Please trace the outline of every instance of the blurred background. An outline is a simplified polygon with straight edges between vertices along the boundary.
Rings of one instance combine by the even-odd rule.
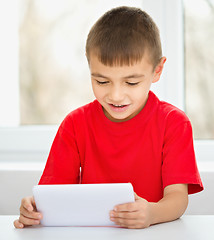
[[[115,1],[81,0],[77,1],[63,0],[20,0],[19,37],[19,78],[20,100],[20,124],[59,124],[68,112],[76,108],[93,100],[92,90],[90,84],[90,78],[87,63],[85,56],[85,43],[88,31],[92,25],[105,10],[113,7]],[[210,0],[184,0],[183,4],[185,60],[185,110],[192,122],[194,129],[194,134],[196,139],[207,139],[214,138],[214,79],[213,81],[214,70],[214,2]],[[143,5],[142,1],[132,1],[132,5],[141,6]],[[130,4],[130,1],[119,1],[123,5]],[[116,5],[120,5],[117,0]]]
[[[89,30],[96,20],[106,11],[116,6],[125,5],[135,6],[144,9],[144,0],[138,0],[89,0],[80,0],[76,1],[66,0],[9,0],[0,4],[13,4],[14,8],[8,6],[9,12],[1,20],[0,27],[5,29],[5,35],[9,34],[12,28],[18,27],[18,34],[14,35],[2,36],[0,49],[1,53],[7,51],[2,61],[1,77],[0,102],[0,127],[10,126],[41,125],[58,125],[70,111],[89,102],[94,99],[91,87],[89,70],[85,55],[85,43]],[[214,0],[183,0],[182,5],[183,16],[184,66],[184,78],[179,81],[184,81],[183,90],[184,104],[183,108],[191,120],[193,125],[195,139],[214,139],[214,133],[214,82],[213,78],[214,70]],[[11,18],[15,18],[17,13],[17,20],[14,24],[10,23]],[[5,70],[3,66],[7,60],[10,67]],[[7,59],[9,51],[17,54]],[[163,40],[163,49],[167,48]],[[18,12],[14,11],[16,3]],[[3,76],[7,75],[10,82]],[[3,23],[7,21],[8,27]],[[171,29],[176,32],[176,27]],[[7,50],[7,45],[11,46]]]
[[[194,129],[194,134],[196,139],[214,139],[214,81],[213,77],[214,73],[214,0],[184,0],[184,20],[185,66],[185,109],[192,122]]]

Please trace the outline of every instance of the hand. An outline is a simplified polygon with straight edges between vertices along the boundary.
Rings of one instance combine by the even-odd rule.
[[[135,193],[135,202],[131,203],[128,203],[115,206],[114,210],[110,212],[110,220],[114,222],[116,224],[122,227],[134,229],[139,228],[145,228],[150,226],[151,224],[151,210],[150,203],[146,200],[140,197]]]
[[[42,219],[42,214],[38,212],[37,211],[35,201],[33,197],[26,197],[22,199],[20,210],[20,215],[19,219],[18,219],[14,221],[14,226],[17,228],[24,228],[25,226],[36,225],[40,224],[40,220]]]

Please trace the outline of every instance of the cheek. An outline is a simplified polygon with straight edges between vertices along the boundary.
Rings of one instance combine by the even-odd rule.
[[[96,84],[93,85],[92,83],[92,88],[95,96],[97,99],[102,98],[105,94],[104,90],[100,87],[95,85]]]
[[[145,87],[140,87],[140,88],[130,91],[130,92],[133,97],[133,98],[138,99],[142,98],[146,94],[147,90]]]
[[[138,89],[131,94],[131,96],[132,100],[139,104],[144,104],[144,103],[147,99],[149,91],[149,88],[140,88]]]

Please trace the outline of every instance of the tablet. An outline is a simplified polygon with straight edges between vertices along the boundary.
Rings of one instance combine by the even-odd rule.
[[[111,184],[89,184],[45,185],[38,185],[33,187],[33,194],[35,199],[37,210],[43,214],[43,218],[41,221],[42,226],[107,226],[116,225],[111,220],[110,222],[109,211],[113,209],[115,205],[132,202],[135,202],[133,188],[131,183],[113,183]]]

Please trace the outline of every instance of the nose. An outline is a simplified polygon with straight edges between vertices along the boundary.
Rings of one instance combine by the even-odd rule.
[[[121,104],[124,99],[125,94],[121,86],[112,86],[111,90],[110,88],[109,96],[109,100],[116,104],[117,103],[119,104],[120,102]]]

